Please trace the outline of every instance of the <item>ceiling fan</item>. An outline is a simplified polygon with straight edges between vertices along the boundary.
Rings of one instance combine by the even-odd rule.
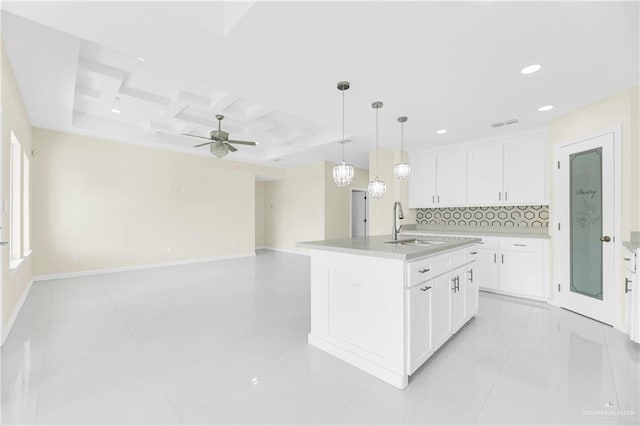
[[[183,134],[181,135],[210,140],[208,142],[196,145],[193,147],[199,147],[207,145],[210,145],[211,153],[218,158],[222,158],[230,152],[236,152],[238,149],[231,144],[255,146],[258,143],[249,141],[229,140],[229,134],[226,132],[221,130],[221,122],[225,117],[222,115],[216,115],[216,119],[218,120],[218,130],[214,130],[210,132],[210,137],[206,137],[189,134]]]

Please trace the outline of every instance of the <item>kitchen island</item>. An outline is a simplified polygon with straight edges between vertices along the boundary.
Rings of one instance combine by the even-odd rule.
[[[440,236],[422,236],[418,238],[401,238],[395,242],[390,235],[358,238],[305,242],[296,245],[310,250],[311,262],[311,328],[308,338],[309,343],[400,389],[407,387],[409,376],[470,319],[477,314],[478,287],[473,283],[473,267],[476,245],[481,239]]]

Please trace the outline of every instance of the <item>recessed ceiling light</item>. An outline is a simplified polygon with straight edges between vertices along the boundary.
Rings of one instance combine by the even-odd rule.
[[[137,57],[138,60],[142,62],[145,62],[146,60],[146,58],[142,57]]]
[[[545,105],[547,106],[543,106],[539,108],[538,107],[538,111],[542,112],[551,110],[555,107],[552,105]]]
[[[439,134],[443,134],[447,133],[447,130],[445,129],[439,129],[441,130],[437,130],[436,133]]]
[[[112,108],[114,109],[111,109],[112,112],[118,114],[119,114],[122,112],[118,109]]]
[[[536,72],[540,70],[541,69],[541,65],[537,64],[533,64],[522,69],[521,72],[523,74],[531,74]]]

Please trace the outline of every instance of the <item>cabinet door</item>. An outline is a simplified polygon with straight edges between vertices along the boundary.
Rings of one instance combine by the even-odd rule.
[[[448,207],[465,206],[467,199],[467,165],[466,150],[452,150],[439,152],[437,156],[437,187],[436,202],[439,207]]]
[[[476,257],[475,258],[476,261],[473,265],[474,273],[473,271],[475,284],[480,288],[489,289],[498,289],[498,279],[499,281],[497,257],[498,257],[497,249],[490,248],[478,248]]]
[[[519,137],[517,141],[505,143],[504,148],[504,191],[503,200],[506,204],[521,205],[538,205],[547,204],[546,189],[546,170],[547,166],[546,153],[546,137],[542,135],[530,135],[523,137]]]
[[[451,292],[452,283],[450,274],[445,274],[433,280],[432,286],[433,294],[433,299],[434,343],[434,350],[436,350],[446,342],[452,334],[451,311],[451,300],[452,290]]]
[[[432,312],[432,298],[433,290],[430,283],[424,283],[409,290],[410,303],[409,322],[409,334],[410,338],[409,343],[409,358],[410,375],[434,352]]]
[[[456,269],[452,273],[451,291],[452,331],[454,333],[458,331],[466,321],[467,317],[466,312],[466,267]]]
[[[537,251],[501,249],[500,256],[500,274],[499,289],[503,291],[519,295],[539,298],[543,298],[544,263],[543,254]]]
[[[466,288],[466,320],[470,319],[472,316],[476,316],[478,312],[478,286],[475,280],[476,280],[475,263],[473,263],[467,266],[467,273],[465,278]]]
[[[502,144],[485,144],[469,149],[468,154],[468,205],[474,206],[487,205],[495,205],[503,203],[503,148]]]
[[[410,154],[410,159],[412,167],[412,172],[409,178],[409,208],[415,208],[433,207],[436,194],[436,158],[434,154],[426,152],[415,152]]]

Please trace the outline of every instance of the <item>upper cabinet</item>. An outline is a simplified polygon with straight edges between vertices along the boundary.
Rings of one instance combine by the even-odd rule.
[[[460,149],[416,152],[411,155],[412,170],[409,192],[409,206],[414,208],[512,205],[538,205],[547,204],[547,146],[545,133],[535,133],[501,140],[473,144]]]
[[[447,207],[464,206],[466,202],[467,185],[466,180],[467,167],[466,150],[454,150],[440,151],[436,153],[428,151],[415,152],[411,155],[412,173],[409,179],[409,207],[413,208],[434,207]]]

